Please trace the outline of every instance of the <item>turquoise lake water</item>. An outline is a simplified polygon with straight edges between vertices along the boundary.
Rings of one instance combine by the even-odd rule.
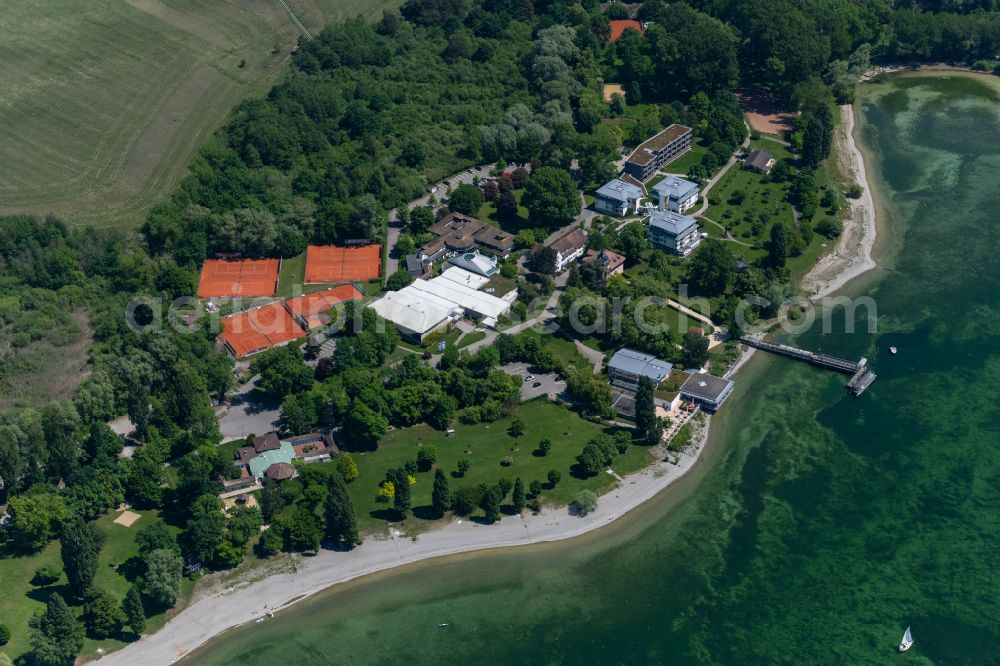
[[[889,268],[869,292],[878,305],[879,332],[846,334],[842,315],[833,334],[807,333],[797,343],[844,356],[873,358],[880,378],[859,400],[844,395],[844,377],[791,361],[758,357],[738,377],[740,387],[716,422],[709,457],[686,481],[617,524],[581,539],[554,545],[439,561],[349,584],[282,613],[273,621],[229,633],[190,658],[197,664],[726,664],[1000,664],[1000,242],[1000,80],[983,77],[905,75],[860,91],[861,136],[875,160],[869,166],[899,243]],[[916,646],[904,656],[894,652],[905,626],[912,625]]]

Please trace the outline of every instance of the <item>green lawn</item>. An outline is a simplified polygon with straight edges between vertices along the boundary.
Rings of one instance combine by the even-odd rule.
[[[528,329],[518,334],[518,337],[534,337],[540,339],[544,345],[550,349],[562,366],[568,369],[583,369],[587,371],[592,371],[593,366],[591,362],[578,351],[573,341],[558,335],[542,334],[533,329]]]
[[[524,189],[512,190],[514,196],[518,203],[517,216],[513,219],[503,220],[497,215],[496,206],[497,201],[491,202],[484,202],[477,213],[476,217],[483,221],[489,222],[511,233],[515,234],[522,229],[533,228],[529,220],[529,211],[523,206],[520,203],[524,193]]]
[[[543,490],[542,502],[568,503],[576,492],[584,488],[601,491],[614,485],[614,479],[605,473],[585,480],[574,477],[569,470],[585,443],[603,430],[601,426],[585,420],[562,405],[539,400],[519,405],[514,415],[527,425],[525,434],[517,440],[506,433],[512,418],[504,418],[494,423],[471,425],[456,424],[453,437],[424,425],[390,431],[382,441],[377,451],[353,454],[359,466],[359,476],[349,487],[357,509],[361,528],[367,531],[383,529],[394,513],[376,501],[376,494],[387,469],[415,459],[420,444],[434,444],[438,450],[438,466],[448,472],[451,490],[482,483],[492,484],[505,477],[513,480],[520,476],[527,486],[532,480],[545,481],[548,470],[557,469],[563,478],[556,488]],[[407,527],[418,531],[432,524],[426,517],[429,509],[434,471],[418,472],[416,485],[412,485],[414,516],[406,520]],[[648,462],[648,449],[633,445],[614,465],[615,471],[623,475],[641,468]],[[538,442],[546,436],[553,441],[552,451],[544,458],[533,454]],[[463,479],[453,475],[459,459],[468,459],[472,466]],[[500,464],[505,456],[513,457],[513,464],[507,468]]]
[[[704,155],[708,152],[708,148],[699,142],[695,142],[688,151],[684,153],[669,163],[662,167],[662,171],[669,173],[686,175],[692,166],[700,163]],[[662,177],[658,176],[647,182],[647,188],[659,181]]]
[[[59,541],[54,541],[38,553],[27,556],[4,556],[0,561],[0,579],[2,586],[0,597],[0,620],[11,628],[13,638],[0,651],[15,659],[30,650],[28,621],[35,612],[43,609],[46,601],[51,593],[58,592],[71,602],[64,577],[51,586],[37,587],[30,583],[35,570],[42,565],[62,566]],[[134,577],[128,566],[115,569],[139,553],[134,534],[160,517],[156,511],[137,511],[142,517],[129,528],[113,523],[119,512],[113,511],[97,519],[96,523],[107,537],[100,554],[94,585],[111,593],[119,600],[123,598]],[[81,654],[92,656],[98,646],[108,651],[124,646],[125,642],[113,639],[95,640],[88,638]],[[164,625],[169,614],[161,613],[148,619],[146,631],[153,632]],[[184,578],[180,606],[191,594],[194,584]],[[74,607],[78,613],[81,607]]]
[[[302,286],[304,282],[305,263],[306,253],[304,252],[297,256],[283,259],[281,263],[277,293],[279,297],[286,298],[293,295],[293,290],[296,285]]]
[[[728,171],[709,193],[712,204],[705,213],[707,217],[725,226],[735,238],[752,244],[763,242],[773,222],[780,221],[790,227],[794,225],[793,208],[786,200],[790,186],[789,182],[777,183],[768,181],[765,176],[739,168],[737,164]],[[790,159],[791,155],[784,146],[771,141],[758,140],[751,142],[751,148],[764,147],[777,159]],[[762,213],[768,217],[769,222],[754,224]],[[708,233],[721,235],[717,227],[705,229]],[[744,255],[747,248],[739,248]],[[742,193],[742,201],[737,197]]]
[[[331,287],[333,283],[304,284],[306,253],[304,252],[294,257],[282,259],[277,291],[277,297],[286,298],[322,291]],[[375,291],[371,293],[381,293],[382,283],[379,278],[361,286],[367,291],[369,286],[374,283]]]
[[[462,349],[475,343],[478,342],[486,337],[486,333],[482,331],[474,331],[463,336],[457,344],[457,349]]]
[[[404,341],[399,342],[398,346],[409,351],[422,353],[428,351],[435,353],[439,353],[438,344],[443,341],[449,346],[454,346],[462,335],[462,330],[454,328],[441,336],[433,336],[422,346],[415,345]]]

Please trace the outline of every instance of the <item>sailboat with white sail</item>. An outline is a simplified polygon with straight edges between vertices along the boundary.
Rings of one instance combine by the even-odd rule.
[[[900,652],[904,652],[910,649],[914,642],[912,638],[911,632],[911,628],[908,626],[901,640],[898,650]]]

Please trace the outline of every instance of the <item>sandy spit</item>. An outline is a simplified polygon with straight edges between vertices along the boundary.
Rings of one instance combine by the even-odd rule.
[[[835,139],[842,172],[852,181],[861,184],[863,192],[859,199],[849,199],[850,212],[844,222],[842,232],[833,251],[821,257],[814,267],[802,278],[801,287],[813,301],[829,295],[843,288],[844,284],[878,267],[871,255],[877,234],[875,205],[865,166],[864,158],[854,139],[855,111],[851,105],[842,105],[841,109],[843,122],[838,126]]]

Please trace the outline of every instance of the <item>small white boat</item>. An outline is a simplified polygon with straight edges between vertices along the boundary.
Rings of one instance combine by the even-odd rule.
[[[898,349],[894,346],[890,346],[889,349],[890,353],[894,355],[897,354]]]
[[[909,650],[912,646],[914,642],[911,635],[911,630],[908,626],[902,638],[898,649],[901,653]]]
[[[437,626],[440,628],[448,627],[450,625],[447,623],[441,623]]]

